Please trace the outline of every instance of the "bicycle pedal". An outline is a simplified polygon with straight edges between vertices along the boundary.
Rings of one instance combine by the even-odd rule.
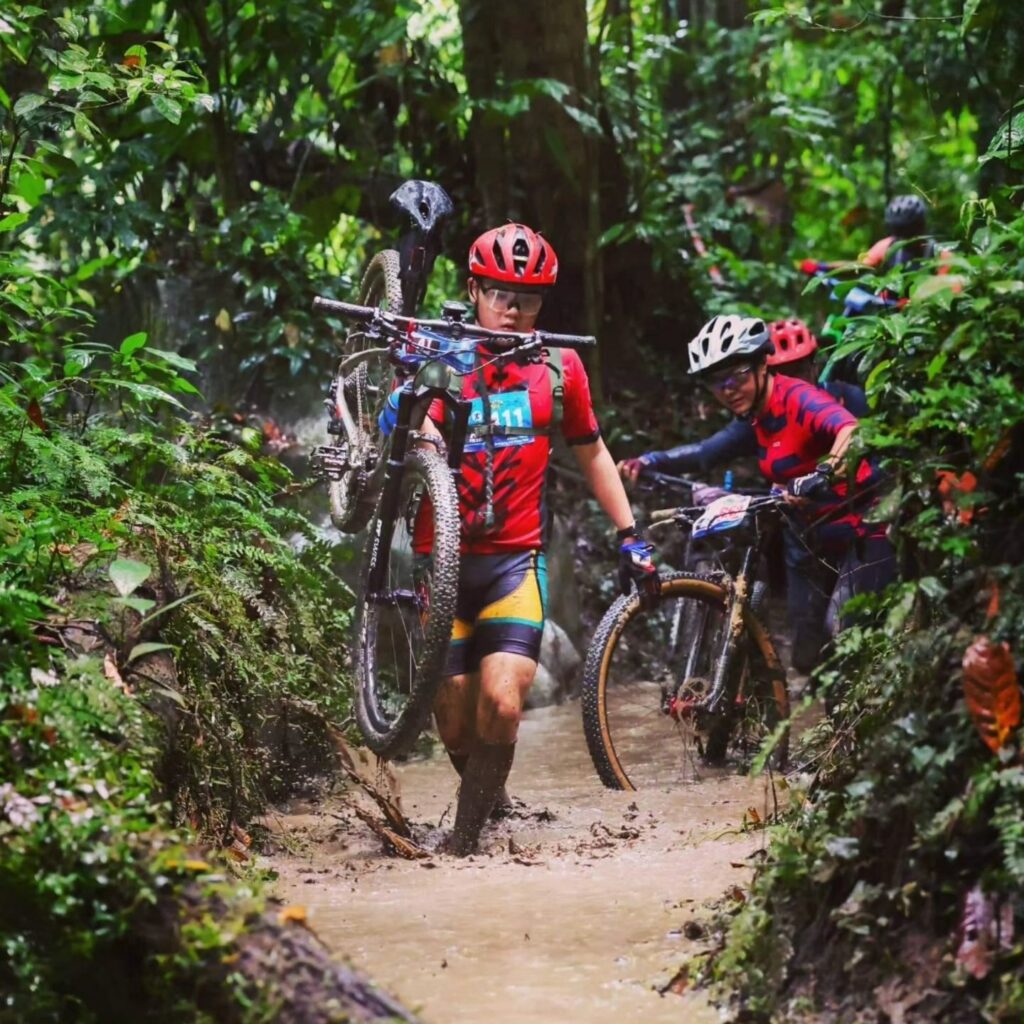
[[[348,449],[346,445],[336,446],[318,446],[311,454],[310,463],[315,471],[333,481],[339,481],[353,468],[350,464],[348,456]]]

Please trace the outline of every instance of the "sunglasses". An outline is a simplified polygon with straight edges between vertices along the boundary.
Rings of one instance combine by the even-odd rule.
[[[481,287],[481,294],[488,308],[493,312],[500,313],[515,308],[525,315],[534,315],[540,312],[544,297],[543,293],[535,292],[524,292],[492,287]]]
[[[707,376],[702,382],[710,391],[719,392],[730,390],[737,390],[750,379],[754,372],[754,367],[750,365],[733,366],[727,370]]]

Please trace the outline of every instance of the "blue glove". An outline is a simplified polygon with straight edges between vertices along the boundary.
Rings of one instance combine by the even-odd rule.
[[[826,464],[817,467],[810,473],[790,480],[788,484],[788,490],[791,495],[798,498],[813,500],[823,500],[832,494],[832,468]]]
[[[629,594],[634,583],[640,596],[641,606],[647,608],[656,603],[660,593],[660,580],[657,568],[652,561],[653,545],[644,541],[635,539],[621,543],[619,554],[619,582],[621,593],[625,595]]]

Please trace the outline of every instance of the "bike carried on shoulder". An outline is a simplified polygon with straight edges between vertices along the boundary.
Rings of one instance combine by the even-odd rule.
[[[454,619],[460,554],[460,525],[455,482],[466,444],[479,424],[471,420],[473,402],[461,398],[461,377],[478,372],[482,365],[544,358],[549,347],[582,349],[596,344],[595,338],[534,331],[527,333],[491,331],[465,321],[467,308],[459,302],[445,303],[441,320],[418,319],[372,307],[316,298],[314,309],[341,317],[360,328],[349,332],[332,402],[342,443],[317,449],[318,464],[330,482],[349,486],[355,508],[374,500],[359,584],[354,644],[357,722],[369,748],[384,758],[408,752],[427,723],[441,678]],[[381,428],[381,417],[367,418],[359,390],[367,381],[378,381],[395,425],[389,433]],[[421,429],[433,404],[443,403],[451,425],[446,436]],[[494,351],[478,353],[479,343],[496,342]]]
[[[694,540],[718,550],[721,569],[703,573],[680,571],[661,575],[659,600],[649,609],[642,608],[638,592],[619,597],[601,619],[586,659],[582,692],[583,725],[591,758],[605,787],[625,790],[672,785],[682,777],[695,753],[709,764],[723,763],[731,753],[746,759],[770,741],[769,765],[782,770],[787,762],[789,705],[784,671],[768,631],[757,612],[766,588],[755,577],[768,536],[786,512],[782,497],[727,494],[705,506],[668,509],[652,514],[654,523],[677,525]]]
[[[326,475],[331,524],[344,533],[358,533],[365,528],[375,508],[383,476],[380,470],[378,417],[390,389],[391,368],[379,361],[365,361],[346,372],[340,365],[328,390],[328,444],[313,452],[313,461],[320,469],[331,467]],[[443,188],[431,182],[412,180],[405,182],[388,197],[392,206],[406,217],[409,225],[395,246],[376,253],[368,264],[360,284],[357,305],[414,317],[425,294],[428,278],[439,253],[443,226],[453,210],[453,203]],[[344,353],[350,355],[367,349],[374,341],[366,336],[362,320],[351,322],[345,338]],[[347,409],[353,422],[344,423]]]

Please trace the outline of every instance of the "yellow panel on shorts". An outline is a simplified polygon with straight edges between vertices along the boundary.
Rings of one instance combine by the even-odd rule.
[[[544,619],[539,586],[535,570],[532,566],[515,590],[484,608],[478,617],[478,621],[498,619],[514,620],[535,624],[540,627]]]

